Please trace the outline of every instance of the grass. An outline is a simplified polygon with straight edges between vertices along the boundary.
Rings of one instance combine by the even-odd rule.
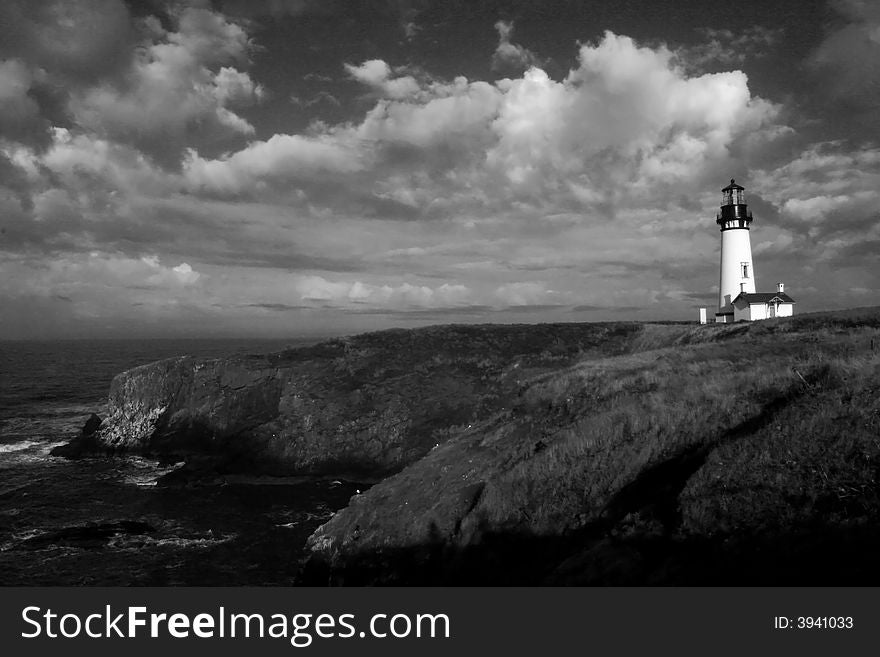
[[[876,407],[868,390],[877,383],[879,357],[864,348],[866,336],[837,335],[830,330],[806,350],[797,338],[754,344],[730,358],[730,347],[712,344],[662,350],[583,364],[530,389],[525,406],[530,437],[537,431],[549,447],[490,476],[483,503],[487,519],[493,526],[517,522],[527,508],[532,530],[549,531],[571,516],[594,517],[617,491],[646,468],[694,446],[712,447],[717,441],[717,453],[696,478],[737,481],[728,468],[721,475],[714,466],[717,459],[735,460],[745,475],[743,490],[768,475],[754,449],[775,434],[787,440],[789,450],[800,445],[799,455],[813,462],[829,456],[815,452],[815,445],[832,439],[838,449],[835,460],[852,480],[846,485],[845,477],[835,476],[835,483],[810,482],[809,489],[833,485],[864,486],[873,482],[863,465],[877,458],[876,439],[871,435]],[[771,404],[783,405],[776,418],[749,438],[723,443],[722,435],[753,418],[761,418]],[[802,484],[802,474],[784,470],[781,484],[793,489]],[[733,496],[715,496],[716,506],[748,508],[748,504],[734,504]],[[710,530],[690,513],[687,527]],[[702,501],[704,492],[691,488],[689,494]],[[559,400],[565,400],[560,413],[553,413]],[[856,442],[864,451],[857,454],[852,449]],[[842,450],[843,435],[849,447]]]

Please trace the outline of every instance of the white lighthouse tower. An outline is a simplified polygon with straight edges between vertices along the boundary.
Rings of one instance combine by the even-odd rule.
[[[722,189],[723,194],[720,214],[716,218],[716,222],[720,227],[722,237],[718,310],[716,314],[716,322],[726,323],[734,321],[734,310],[733,301],[741,294],[755,294],[755,279],[750,242],[750,225],[752,221],[752,215],[745,202],[744,188],[731,179],[730,185]]]

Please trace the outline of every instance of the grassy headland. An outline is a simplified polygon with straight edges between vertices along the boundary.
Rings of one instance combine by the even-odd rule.
[[[878,583],[880,571],[873,556],[880,544],[880,309],[864,309],[732,325],[605,325],[607,336],[573,356],[560,338],[557,364],[550,348],[528,358],[512,357],[481,394],[495,397],[422,458],[358,496],[310,539],[313,555],[305,580],[350,583],[667,583]],[[444,326],[433,329],[443,343]]]

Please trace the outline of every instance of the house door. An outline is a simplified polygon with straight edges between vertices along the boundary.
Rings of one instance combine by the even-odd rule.
[[[768,317],[773,319],[776,315],[776,305],[774,304],[770,304],[769,306],[768,313]]]

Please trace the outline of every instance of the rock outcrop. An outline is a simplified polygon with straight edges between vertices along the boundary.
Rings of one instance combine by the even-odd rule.
[[[111,385],[108,415],[95,433],[73,442],[78,451],[145,452],[178,457],[196,454],[215,454],[230,467],[271,474],[328,474],[379,477],[400,470],[482,417],[513,403],[526,377],[566,365],[588,353],[606,353],[619,350],[641,330],[637,323],[521,326],[448,326],[411,330],[392,330],[340,339],[274,354],[213,360],[180,357],[142,366],[117,375]]]
[[[57,446],[52,449],[50,454],[54,456],[59,456],[67,458],[76,458],[88,455],[100,450],[101,446],[97,439],[96,435],[102,424],[103,420],[96,414],[92,413],[82,428],[80,435],[73,440],[66,444]]]

